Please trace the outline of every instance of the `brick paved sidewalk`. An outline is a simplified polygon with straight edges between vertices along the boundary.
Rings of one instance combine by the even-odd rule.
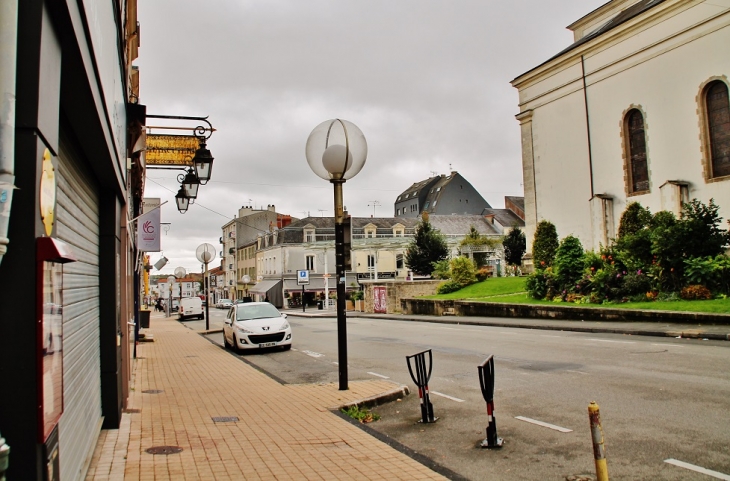
[[[123,414],[120,430],[102,430],[86,481],[107,480],[287,480],[291,479],[348,480],[445,479],[440,475],[369,435],[331,412],[331,408],[393,390],[394,384],[387,381],[369,381],[351,382],[349,391],[339,391],[336,384],[318,385],[282,385],[170,318],[153,317],[150,327],[156,341],[139,344],[134,376],[134,385],[127,412]],[[179,446],[184,450],[176,454],[147,454],[146,449],[157,446]],[[238,422],[214,422],[213,417],[238,417]],[[158,389],[159,393],[145,392]]]

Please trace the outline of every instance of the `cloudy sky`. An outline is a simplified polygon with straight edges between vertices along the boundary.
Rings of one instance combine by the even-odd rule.
[[[357,124],[368,140],[368,159],[361,173],[344,185],[344,202],[352,216],[392,216],[395,197],[413,183],[452,170],[462,173],[494,208],[504,207],[504,195],[523,195],[517,96],[509,82],[572,43],[572,33],[564,27],[603,4],[605,0],[326,0],[140,0],[138,17],[141,25],[141,48],[136,64],[140,71],[140,99],[149,114],[207,116],[217,130],[207,144],[215,158],[211,181],[200,189],[198,199],[185,215],[178,214],[173,197],[179,186],[174,171],[148,170],[145,196],[170,201],[162,207],[162,222],[171,223],[161,246],[170,263],[158,273],[169,274],[177,266],[199,271],[194,249],[205,241],[220,249],[221,226],[233,218],[241,206],[264,207],[272,203],[278,212],[296,217],[333,215],[333,187],[310,171],[303,151],[310,131],[325,119],[342,118]],[[151,118],[147,124],[160,125]]]

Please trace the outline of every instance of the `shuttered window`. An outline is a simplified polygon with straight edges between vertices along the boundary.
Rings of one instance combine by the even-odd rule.
[[[646,147],[646,140],[643,114],[637,109],[631,109],[626,116],[626,126],[628,141],[630,180],[631,193],[643,192],[649,190],[649,180]]]
[[[720,177],[730,175],[730,104],[728,96],[728,87],[723,81],[714,81],[708,85],[705,98],[707,117],[707,127],[710,145],[711,165],[711,173],[712,177]]]

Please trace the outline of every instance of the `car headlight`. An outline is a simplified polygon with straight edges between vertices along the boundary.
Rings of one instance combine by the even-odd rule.
[[[281,330],[285,330],[290,328],[288,321],[284,321],[284,322],[280,328],[278,329]]]
[[[252,334],[255,332],[238,325],[237,324],[236,328],[239,333],[246,334]]]

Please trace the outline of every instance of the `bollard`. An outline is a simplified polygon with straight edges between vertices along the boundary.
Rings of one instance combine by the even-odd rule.
[[[0,481],[5,481],[5,473],[9,465],[9,459],[10,447],[5,443],[5,439],[0,435]]]
[[[409,372],[412,379],[418,387],[422,418],[419,422],[428,423],[436,422],[438,418],[434,417],[433,407],[430,401],[428,382],[430,378],[432,369],[432,353],[430,349],[411,356],[406,356]],[[411,359],[414,359],[416,375],[414,377],[414,372],[411,366]],[[425,354],[429,355],[427,367]]]
[[[588,407],[589,418],[595,462],[597,481],[607,481],[609,480],[607,468],[607,462],[600,416],[599,407],[593,400]]]
[[[481,448],[502,448],[504,440],[497,435],[496,419],[494,413],[494,384],[495,380],[494,363],[494,358],[490,355],[478,368],[480,386],[483,397],[487,405],[488,423],[486,430],[486,437],[481,444]]]

